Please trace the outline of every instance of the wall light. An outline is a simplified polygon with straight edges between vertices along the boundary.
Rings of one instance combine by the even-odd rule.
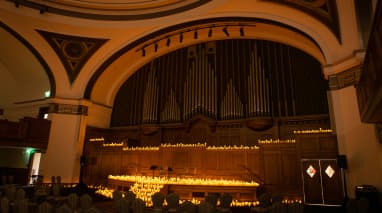
[[[47,98],[49,98],[51,93],[49,89],[48,91],[46,91],[44,92],[44,96]]]

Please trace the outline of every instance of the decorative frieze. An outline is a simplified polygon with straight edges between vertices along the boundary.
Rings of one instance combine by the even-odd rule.
[[[49,107],[49,113],[67,114],[82,115],[88,115],[88,107],[83,105],[79,105],[65,104],[52,103]]]
[[[342,72],[331,75],[330,74],[328,78],[329,80],[329,89],[331,90],[335,90],[343,88],[357,84],[359,81],[361,73],[361,66],[357,66],[352,68],[351,68]]]

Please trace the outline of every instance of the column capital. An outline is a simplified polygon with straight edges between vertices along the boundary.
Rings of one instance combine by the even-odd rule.
[[[358,65],[354,67],[353,67],[338,73],[329,75],[328,77],[329,83],[329,90],[335,90],[340,89],[357,84],[359,81],[361,75],[362,65]]]
[[[358,66],[361,66],[363,63],[365,55],[365,50],[356,50],[350,55],[336,62],[331,64],[327,64],[323,66],[323,72],[327,80],[330,75],[334,75],[348,70]]]
[[[88,115],[88,106],[82,105],[66,104],[54,103],[50,103],[48,113],[66,114],[81,115]]]
[[[333,64],[327,65],[323,67],[323,71],[325,78],[329,80],[329,90],[335,90],[350,86],[357,84],[360,78],[361,73],[363,65],[365,54],[365,50],[357,50],[350,56]]]

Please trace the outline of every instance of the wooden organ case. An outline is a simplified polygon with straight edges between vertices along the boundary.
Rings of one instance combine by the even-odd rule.
[[[88,128],[85,144],[84,153],[87,162],[82,169],[83,179],[87,184],[102,184],[120,188],[129,187],[119,182],[108,180],[108,175],[132,175],[190,177],[244,180],[257,182],[261,185],[250,190],[236,189],[235,198],[244,200],[256,198],[254,194],[266,191],[271,193],[278,192],[301,198],[303,194],[301,159],[310,158],[336,158],[337,154],[336,136],[330,131],[330,122],[326,92],[329,84],[323,77],[319,62],[302,51],[286,45],[270,41],[239,39],[232,39],[198,44],[180,49],[155,59],[142,67],[123,84],[115,98],[109,129]],[[185,192],[182,196],[188,198],[194,193],[220,192],[218,187]],[[183,191],[171,186],[168,191]]]

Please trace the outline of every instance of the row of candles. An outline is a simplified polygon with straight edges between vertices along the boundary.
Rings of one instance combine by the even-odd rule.
[[[194,144],[174,143],[176,144],[168,143],[163,143],[159,146],[163,148],[190,148],[203,147],[207,147],[207,149],[217,149],[221,150],[234,149],[257,149],[256,145],[252,147],[246,146],[227,146],[229,145],[221,146],[212,146],[214,147],[207,146],[207,143],[201,143],[199,142]],[[123,146],[127,145],[125,141],[117,142],[113,142],[105,143],[105,139],[102,137],[97,138],[90,138],[89,141],[92,142],[103,142],[104,147],[123,147],[123,148],[123,150],[128,151],[142,150],[149,151],[159,150],[159,147],[154,146],[138,147],[124,147]],[[298,130],[294,130],[293,133],[296,134],[316,134],[327,133],[331,133],[334,131],[331,129],[326,129],[318,128],[320,129]],[[257,141],[261,144],[280,143],[295,143],[294,139],[281,140],[279,139],[270,139],[260,140]]]
[[[244,150],[259,149],[259,146],[253,145],[255,146],[237,145],[229,145],[217,146],[213,145],[211,146],[196,144],[187,144],[179,143],[177,144],[163,144],[159,147],[160,146],[154,146],[132,147],[123,147],[122,150],[125,151],[159,151],[161,147],[162,148],[192,148],[203,147],[207,149],[205,150]],[[288,139],[284,140],[278,139],[266,139],[264,140],[258,140],[259,145],[260,144],[269,144],[288,143],[296,143],[295,139]],[[108,144],[103,144],[104,147],[119,147],[124,146],[124,143],[106,143]]]
[[[196,178],[188,177],[190,178],[174,177],[154,177],[148,176],[128,175],[109,175],[107,179],[116,180],[130,182],[137,182],[145,184],[161,184],[166,185],[164,184],[179,185],[192,185],[215,186],[237,186],[256,187],[260,185],[256,182],[252,181],[250,182],[239,180],[230,180],[218,179],[200,178]]]
[[[331,133],[334,131],[331,129],[324,129],[320,128],[318,129],[302,130],[294,130],[293,133],[296,134],[312,134],[327,133]]]
[[[160,190],[164,186],[160,184],[150,184],[134,183],[129,190],[133,192],[136,196],[138,198],[144,201],[146,206],[150,208],[153,204],[152,203],[152,195],[157,192],[160,192]],[[230,207],[248,207],[257,206],[261,203],[258,201],[240,201],[235,199],[231,203]],[[99,186],[97,187],[96,188],[96,193],[105,197],[112,199],[114,190],[106,187]],[[301,199],[283,199],[282,202],[284,204],[291,204],[295,203],[299,204],[303,203]],[[189,201],[196,205],[200,204],[202,200],[201,198],[194,198],[194,197],[187,201]],[[181,204],[188,200],[179,200],[179,204]],[[168,205],[167,204],[165,200],[164,202],[164,206]],[[219,199],[217,205],[220,205]]]

